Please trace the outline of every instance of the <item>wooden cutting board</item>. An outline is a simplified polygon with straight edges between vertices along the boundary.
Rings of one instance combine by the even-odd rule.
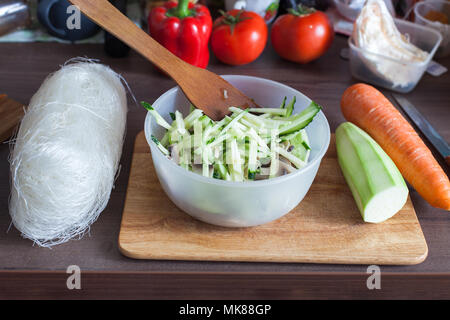
[[[0,142],[7,140],[13,133],[17,125],[23,116],[24,112],[23,108],[25,107],[20,103],[15,101],[9,98],[4,94],[0,94]]]
[[[122,253],[128,257],[140,259],[199,260],[228,261],[290,262],[317,263],[350,264],[406,265],[421,263],[426,258],[428,251],[427,245],[410,199],[399,213],[388,221],[376,225],[363,222],[349,190],[342,175],[337,161],[334,134],[329,149],[323,160],[315,180],[304,200],[294,210],[278,220],[261,226],[246,228],[232,228],[218,227],[195,220],[175,206],[166,195],[160,185],[154,169],[148,145],[142,131],[136,139],[126,199],[119,238],[119,246]]]

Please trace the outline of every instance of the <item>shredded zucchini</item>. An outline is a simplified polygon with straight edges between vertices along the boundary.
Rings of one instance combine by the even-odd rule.
[[[156,122],[167,130],[160,141],[152,135],[152,140],[163,154],[184,168],[204,176],[229,181],[242,181],[274,178],[292,172],[303,167],[307,164],[311,149],[309,140],[305,128],[320,110],[320,106],[313,102],[309,106],[296,115],[292,115],[296,100],[295,96],[288,104],[285,96],[280,108],[258,108],[242,109],[230,106],[230,115],[219,121],[214,121],[197,108],[191,106],[189,114],[185,117],[178,111],[169,114],[173,124],[167,123],[149,103],[140,102],[151,114],[155,118]]]

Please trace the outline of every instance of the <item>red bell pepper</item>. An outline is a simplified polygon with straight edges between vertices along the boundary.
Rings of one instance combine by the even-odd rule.
[[[163,6],[153,8],[150,13],[148,19],[149,32],[152,37],[162,45],[178,57],[191,64],[205,69],[209,61],[209,56],[208,43],[212,28],[212,19],[209,11],[207,7],[199,4],[190,3],[189,0],[181,0],[177,3],[173,1],[166,2]]]

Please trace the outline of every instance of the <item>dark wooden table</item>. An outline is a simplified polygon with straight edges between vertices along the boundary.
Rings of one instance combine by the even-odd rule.
[[[429,246],[429,256],[422,264],[414,266],[381,266],[381,290],[367,290],[367,266],[355,265],[333,265],[169,261],[142,261],[129,259],[119,253],[117,242],[131,160],[133,142],[136,135],[143,127],[145,110],[129,102],[127,135],[121,162],[123,166],[107,208],[85,237],[50,249],[35,247],[29,240],[22,239],[18,231],[10,225],[8,210],[9,183],[8,144],[0,145],[0,298],[238,298],[450,298],[450,213],[431,207],[412,189],[411,197]],[[173,82],[159,73],[145,60],[135,53],[124,59],[113,59],[106,56],[101,45],[33,44],[0,44],[0,92],[26,104],[48,74],[54,71],[69,58],[80,56],[99,59],[124,76],[137,99],[151,101],[173,86]],[[340,50],[347,46],[345,37],[337,36],[331,49],[318,61],[305,65],[299,65],[280,60],[269,46],[258,60],[246,66],[232,67],[221,64],[211,57],[210,69],[219,74],[243,74],[271,79],[294,87],[322,105],[333,132],[344,119],[340,112],[339,101],[344,89],[356,80],[350,76],[348,62],[339,57]],[[413,92],[406,95],[430,121],[446,140],[450,141],[450,71],[443,76],[436,78],[426,74]],[[66,285],[66,268],[70,265],[79,265],[82,272],[82,290],[67,290]],[[450,69],[450,57],[438,61]]]

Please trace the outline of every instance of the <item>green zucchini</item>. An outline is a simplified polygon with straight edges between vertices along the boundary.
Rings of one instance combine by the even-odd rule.
[[[408,189],[404,180],[401,174],[393,162],[380,146],[365,132],[350,122],[345,122],[338,127],[336,131],[336,143],[338,159],[341,168],[346,181],[349,186],[363,219],[365,222],[378,223],[387,220],[397,213],[405,205],[408,195]]]

